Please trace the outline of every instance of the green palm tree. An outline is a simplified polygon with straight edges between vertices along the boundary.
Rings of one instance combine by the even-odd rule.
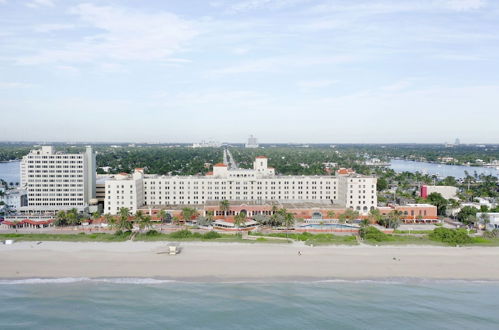
[[[483,222],[484,226],[484,230],[488,229],[487,228],[487,225],[490,224],[490,216],[486,213],[482,212],[480,216],[480,220]]]
[[[206,219],[210,222],[212,222],[214,219],[214,211],[212,210],[210,210],[206,212]]]
[[[163,222],[166,220],[167,216],[167,212],[164,210],[160,210],[160,212],[158,214],[159,217],[162,223]]]
[[[334,219],[336,215],[337,214],[333,211],[331,210],[327,212],[327,217],[330,219]]]
[[[235,216],[234,219],[234,225],[239,229],[242,224],[245,224],[246,220],[246,213],[242,212],[241,212]]]
[[[288,236],[289,228],[294,225],[295,221],[294,214],[290,212],[285,212],[283,221],[285,226],[286,226],[286,238],[288,241]]]
[[[151,218],[149,215],[143,215],[139,221],[139,227],[142,232],[145,229],[149,229],[152,227],[152,223]]]
[[[358,218],[360,213],[352,209],[348,208],[345,212],[345,216],[348,222],[350,222]]]
[[[114,227],[116,223],[116,221],[115,217],[110,214],[104,214],[104,219],[108,225],[111,225],[109,226]]]
[[[129,219],[130,212],[128,208],[120,208],[119,212],[119,216],[118,220],[116,224],[117,229],[123,231],[128,231],[133,229],[133,224]]]
[[[65,211],[61,210],[62,211],[58,211],[56,215],[54,225],[57,226],[63,226],[67,225],[67,216]]]
[[[378,223],[381,219],[382,217],[380,211],[377,209],[374,209],[370,210],[368,218],[369,222],[373,224]]]
[[[230,202],[227,200],[222,200],[221,202],[220,200],[219,206],[220,210],[224,212],[224,216],[227,216],[227,212],[229,211],[230,207]]]
[[[66,212],[67,221],[69,225],[75,226],[80,224],[80,217],[76,208],[72,208]]]
[[[143,220],[145,216],[143,212],[141,210],[137,210],[134,216],[134,222],[138,224],[139,226],[139,228],[141,229],[143,228],[140,228],[140,225]]]
[[[189,221],[195,216],[197,215],[197,211],[193,208],[186,207],[182,209],[182,217],[184,221],[184,224],[186,224],[188,220]]]

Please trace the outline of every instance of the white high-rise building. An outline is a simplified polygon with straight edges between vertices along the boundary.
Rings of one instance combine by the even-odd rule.
[[[41,149],[33,150],[27,155],[23,157],[20,165],[21,169],[21,186],[27,190],[28,200],[28,206],[21,207],[20,211],[24,213],[36,213],[53,212],[75,208],[79,210],[83,210],[88,206],[91,199],[95,198],[96,162],[95,155],[91,147],[87,147],[85,153],[71,154],[67,154],[55,151],[52,146],[43,146]]]
[[[132,174],[121,173],[105,182],[106,190],[104,213],[117,214],[120,208],[127,207],[132,213],[143,206],[158,207],[170,205],[201,205],[212,200],[251,201],[327,201],[340,207],[353,209],[365,214],[377,207],[376,178],[357,174],[350,170],[341,169],[337,172],[337,176],[286,176],[276,175],[274,169],[268,166],[266,157],[260,156],[255,159],[252,169],[229,169],[227,165],[222,163],[214,165],[213,171],[204,176],[166,176],[151,174],[145,175],[142,169],[138,169]]]
[[[246,145],[244,146],[247,148],[258,148],[259,146],[257,138],[252,135],[251,134]]]

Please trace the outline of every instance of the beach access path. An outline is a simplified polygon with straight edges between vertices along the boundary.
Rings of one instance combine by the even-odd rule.
[[[282,244],[185,242],[180,243],[183,252],[173,257],[162,252],[166,250],[166,242],[126,242],[115,243],[87,242],[17,242],[12,245],[0,245],[0,278],[119,277],[141,277],[164,278],[192,281],[265,280],[326,279],[372,279],[395,278],[459,279],[468,280],[499,280],[499,247],[377,246],[326,246],[312,247],[299,244]]]

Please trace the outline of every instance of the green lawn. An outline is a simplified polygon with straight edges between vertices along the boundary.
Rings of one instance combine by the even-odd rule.
[[[109,233],[82,233],[76,234],[49,234],[45,233],[35,234],[22,234],[18,233],[6,234],[0,234],[0,240],[13,239],[17,241],[56,241],[79,242],[123,242],[130,239],[130,233],[124,233],[121,235],[117,235]],[[180,235],[178,230],[177,232],[169,233],[168,234],[160,233],[149,234],[145,233],[138,234],[134,237],[134,241],[203,241],[226,242],[231,242],[254,243],[258,242],[273,243],[287,243],[287,241],[267,239],[261,239],[257,241],[248,240],[244,240],[239,236],[231,234],[219,234],[214,236],[210,236],[205,234],[195,233],[189,232],[188,234]]]
[[[11,239],[18,241],[59,241],[82,242],[120,242],[125,241],[129,238],[129,234],[119,235],[110,234],[106,233],[96,233],[88,234],[84,233],[74,234],[47,234],[43,233],[37,234],[24,234],[15,233],[11,234],[0,234],[0,240]]]
[[[292,241],[288,241],[277,239],[273,239],[270,237],[283,238],[287,237],[285,233],[274,233],[270,234],[254,233],[249,233],[253,236],[266,236],[260,237],[256,240],[244,240],[239,236],[231,234],[195,233],[188,231],[178,231],[166,234],[156,232],[151,234],[144,233],[138,234],[134,237],[134,241],[201,241],[224,242],[259,243],[275,243],[286,244]],[[11,234],[0,234],[0,240],[13,239],[17,241],[57,241],[80,242],[122,242],[130,239],[130,233],[124,233],[121,235],[117,235],[109,233],[90,233],[68,234],[25,234],[13,233]],[[330,234],[292,233],[287,236],[292,240],[302,241],[308,245],[358,245],[357,241],[355,236],[343,236]],[[361,242],[370,245],[420,245],[453,246],[451,245],[430,239],[428,235],[420,236],[389,234],[380,241],[366,239]],[[481,237],[473,237],[471,243],[465,246],[488,246],[492,247],[499,246],[499,238],[486,239]]]
[[[355,236],[349,235],[350,236],[327,234],[312,234],[307,232],[298,234],[299,233],[291,233],[286,236],[286,233],[275,233],[265,234],[261,233],[251,232],[250,235],[256,236],[275,237],[284,238],[288,237],[290,239],[304,242],[308,245],[356,245],[358,244]]]
[[[370,245],[428,245],[445,246],[446,244],[440,242],[434,241],[429,239],[427,235],[423,236],[396,235],[388,235],[387,239],[382,241],[371,240],[367,239],[362,242]]]

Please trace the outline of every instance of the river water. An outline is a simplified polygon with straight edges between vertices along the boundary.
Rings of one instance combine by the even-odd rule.
[[[9,183],[11,182],[15,184],[15,183],[20,182],[20,161],[14,161],[10,162],[0,162],[0,179],[2,179]]]
[[[456,178],[465,178],[465,170],[472,176],[475,172],[478,174],[494,175],[499,177],[499,170],[494,168],[480,167],[475,167],[455,165],[450,165],[422,162],[403,160],[393,159],[391,162],[390,168],[398,172],[419,172],[431,175],[435,175],[442,177],[452,176]]]

